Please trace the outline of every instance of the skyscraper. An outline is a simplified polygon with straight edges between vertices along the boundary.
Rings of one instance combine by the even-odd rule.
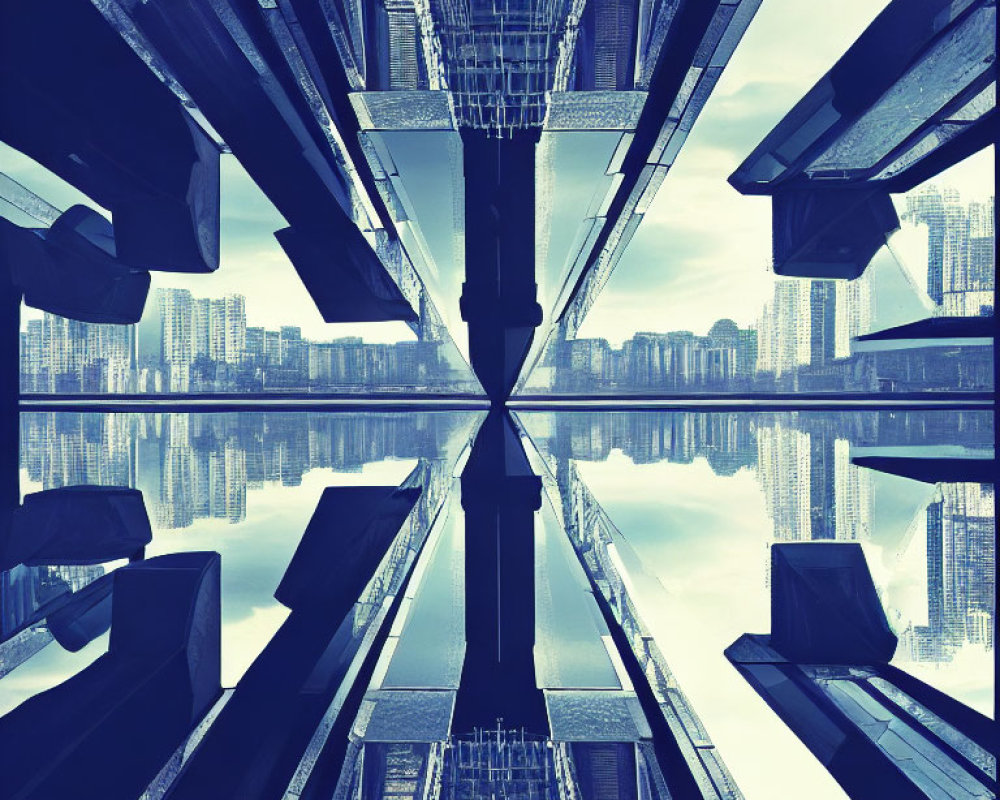
[[[207,322],[208,322],[207,336],[208,340],[208,355],[211,360],[218,362],[226,361],[226,302],[224,298],[216,298],[209,301]]]
[[[836,304],[837,294],[835,281],[811,280],[809,288],[810,325],[809,335],[810,353],[809,363],[813,366],[821,366],[833,360],[836,352]]]
[[[165,360],[164,355],[162,306],[160,299],[159,290],[153,296],[148,299],[141,320],[136,326],[137,348],[137,361],[138,369],[154,376],[160,375]],[[143,385],[139,387],[143,391],[151,391],[158,387]]]
[[[307,358],[301,333],[301,328],[297,326],[282,326],[279,331],[279,344],[281,363],[285,367],[293,369],[301,368],[305,363]]]
[[[764,497],[767,512],[773,523],[773,537],[775,541],[794,541],[811,538],[811,444],[809,434],[801,429],[791,420],[776,417],[772,424],[758,427],[757,432],[758,458],[758,476]]]
[[[870,536],[874,510],[874,495],[873,474],[871,470],[859,468],[851,463],[850,440],[845,438],[836,438],[833,443],[834,447],[834,475],[835,523],[836,539],[843,541],[865,540]]]
[[[21,362],[22,391],[46,391],[48,387],[48,358],[42,342],[42,320],[28,320],[26,332],[22,336]]]
[[[759,330],[752,328],[738,330],[736,346],[736,377],[749,380],[753,378],[756,372],[759,353]]]
[[[264,339],[265,333],[263,327],[247,327],[245,333],[245,357],[249,360],[258,365],[262,363],[264,358]]]
[[[208,298],[194,298],[192,322],[193,326],[193,354],[195,358],[201,357],[212,358],[211,335],[211,308],[212,300]]]
[[[81,323],[46,313],[41,320],[30,320],[22,340],[21,378],[23,391],[52,392],[102,392],[122,393],[134,390],[136,332],[132,326]]]
[[[995,260],[993,237],[993,198],[980,202],[962,203],[959,193],[951,187],[940,188],[930,183],[908,198],[906,219],[927,226],[928,246],[928,266],[927,291],[932,300],[942,306],[943,313],[950,316],[975,316],[992,313]]]
[[[872,280],[869,273],[852,281],[839,281],[835,283],[835,337],[834,358],[845,358],[851,356],[851,340],[872,330],[873,310]]]
[[[157,289],[155,297],[155,313],[146,313],[140,323],[140,364],[164,369],[167,373],[166,390],[176,392],[189,391],[192,387],[191,364],[198,358],[206,358],[219,363],[238,364],[242,360],[246,347],[246,324],[245,299],[242,295],[231,294],[221,298],[194,298],[187,289]]]
[[[995,600],[993,577],[995,569],[994,530],[994,490],[991,484],[948,483],[940,485],[937,496],[926,510],[928,625],[912,631],[916,641],[911,646],[911,656],[917,660],[939,661],[948,660],[956,649],[968,644],[991,648],[993,644],[993,611]]]
[[[968,240],[966,273],[969,298],[966,313],[981,315],[992,313],[995,276],[994,203],[994,198],[990,197],[986,202],[971,202],[968,207]]]
[[[907,197],[907,216],[915,222],[925,224],[928,230],[928,257],[927,290],[929,296],[936,304],[941,304],[943,299],[943,281],[945,226],[945,214],[943,198],[936,186],[932,184],[921,189],[917,194]]]
[[[246,348],[246,318],[245,299],[243,295],[235,294],[229,294],[224,298],[225,330],[225,351],[223,360],[230,364],[238,364],[243,360]]]
[[[162,321],[163,363],[168,375],[167,387],[170,392],[187,392],[190,388],[190,365],[194,357],[193,329],[194,325],[194,304],[190,291],[180,289],[160,289],[157,294]]]
[[[278,331],[265,330],[263,339],[264,347],[264,358],[269,365],[281,365],[281,359],[280,335]]]
[[[810,333],[812,317],[810,282],[798,279],[776,279],[774,286],[774,293],[771,302],[766,305],[761,317],[758,362],[759,371],[773,374],[777,377],[794,372],[799,366],[810,363],[812,352]]]
[[[813,540],[830,540],[837,539],[836,520],[836,466],[835,442],[832,430],[814,430],[809,433],[810,462],[808,492],[809,496],[810,521],[809,538]]]

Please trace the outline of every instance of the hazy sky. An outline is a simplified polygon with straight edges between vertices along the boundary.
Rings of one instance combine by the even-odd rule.
[[[582,337],[603,337],[618,343],[636,331],[690,330],[703,335],[719,317],[730,317],[742,325],[753,323],[772,291],[774,276],[770,271],[770,198],[742,196],[726,182],[728,177],[802,96],[823,76],[887,3],[876,0],[842,0],[833,4],[796,0],[764,0],[700,116],[630,246],[578,334]],[[937,180],[958,185],[965,199],[983,198],[993,193],[992,151],[979,155],[976,164],[958,168]]]
[[[188,288],[197,296],[218,297],[228,293],[240,293],[246,295],[248,324],[276,328],[282,325],[300,325],[307,337],[319,340],[360,335],[367,341],[394,341],[414,338],[410,330],[404,323],[349,324],[325,324],[304,286],[273,236],[273,231],[286,226],[284,220],[232,155],[223,155],[222,162],[221,264],[217,271],[210,274],[152,273],[152,287]],[[95,204],[82,194],[29,159],[0,143],[0,171],[10,175],[62,210],[75,203]],[[25,308],[24,318],[37,317],[40,312]],[[0,212],[7,214],[9,208],[0,208]]]
[[[627,252],[581,330],[580,336],[603,336],[617,343],[639,330],[689,329],[703,334],[718,317],[729,316],[741,324],[752,323],[771,292],[773,277],[767,267],[770,251],[770,199],[740,196],[725,179],[784,114],[831,66],[886,4],[881,0],[842,0],[836,3],[807,3],[800,0],[764,0]],[[202,297],[237,292],[247,295],[248,324],[273,327],[298,323],[307,337],[321,339],[360,334],[370,342],[413,338],[404,323],[326,325],[271,233],[285,223],[232,156],[223,156],[222,266],[212,275],[153,274],[153,286],[186,287]],[[8,172],[61,208],[86,198],[26,159],[0,145],[0,171]],[[980,163],[951,178],[967,197],[982,197],[992,192],[992,169]]]
[[[755,472],[745,467],[732,476],[716,475],[704,457],[689,463],[634,463],[620,451],[614,449],[605,462],[576,462],[581,477],[638,556],[645,570],[662,585],[662,590],[638,580],[637,604],[679,683],[747,798],[808,797],[815,800],[847,797],[830,775],[728,662],[722,652],[744,633],[765,633],[770,630],[770,595],[767,587],[768,543],[774,539],[774,526],[766,511],[763,491]],[[903,529],[925,530],[924,509],[933,498],[933,487],[902,478],[878,475],[898,485],[890,495],[880,481],[875,487],[875,520],[863,547],[891,623],[899,634],[909,624],[927,624],[926,537],[914,535],[901,553],[895,550]],[[967,644],[950,663],[935,664],[896,663],[932,685],[987,714],[992,712],[992,652]]]
[[[197,518],[187,529],[161,529],[154,526],[154,539],[146,549],[146,557],[185,551],[214,550],[222,555],[222,686],[233,687],[290,613],[274,599],[274,592],[285,571],[324,489],[330,486],[369,485],[395,485],[403,481],[416,464],[416,460],[389,460],[365,463],[358,472],[338,472],[328,469],[308,470],[297,487],[268,483],[263,489],[247,491],[246,519],[235,525],[221,518]],[[53,643],[31,659],[30,663],[4,677],[0,701],[0,716],[24,700],[63,681],[106,652],[109,638],[105,634],[73,654]],[[21,489],[25,493],[41,490],[42,485],[30,482],[22,471]]]
[[[663,584],[660,592],[653,586],[637,597],[637,604],[674,675],[742,791],[749,798],[809,797],[813,800],[838,800],[846,796],[829,774],[729,663],[722,652],[744,633],[766,633],[770,628],[770,598],[766,588],[767,544],[773,530],[758,483],[750,470],[744,469],[730,477],[716,476],[704,458],[689,464],[668,463],[636,464],[619,451],[613,451],[605,462],[576,462],[581,476],[641,560],[647,572]]]

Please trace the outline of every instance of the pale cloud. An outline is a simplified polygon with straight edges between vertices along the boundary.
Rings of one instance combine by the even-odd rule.
[[[888,0],[842,0],[836,3],[805,3],[800,0],[764,0],[718,85],[716,92],[722,96],[733,95],[756,83],[773,84],[781,90],[788,109],[807,90],[823,76],[874,19],[888,4]]]
[[[743,197],[727,183],[729,175],[802,96],[826,73],[887,3],[855,0],[833,4],[804,3],[799,0],[764,0],[618,267],[581,328],[579,337],[605,337],[616,345],[637,331],[689,330],[702,335],[720,318],[729,317],[741,325],[752,325],[772,293],[775,277],[769,267],[771,255],[771,214],[769,197]],[[960,187],[965,199],[982,199],[992,194],[993,154],[990,148],[938,176],[938,182]],[[923,243],[909,234],[898,238],[900,248],[915,259],[926,258],[925,231]],[[920,286],[927,269],[918,261],[907,264]]]
[[[950,662],[943,664],[912,662],[897,662],[898,666],[941,691],[957,699],[983,714],[992,717],[994,706],[994,692],[992,678],[995,667],[993,652],[978,645],[966,644],[955,652]]]
[[[348,336],[361,336],[366,342],[396,342],[416,339],[412,331],[404,322],[372,323],[325,323],[296,271],[273,235],[274,231],[287,226],[286,222],[233,156],[222,156],[222,173],[221,261],[219,269],[210,275],[188,275],[176,273],[153,273],[153,287],[187,288],[196,296],[218,297],[232,292],[246,295],[248,325],[275,329],[283,325],[299,325],[307,338],[322,341]]]
[[[222,595],[222,681],[225,686],[234,685],[284,622],[290,612],[272,597],[288,565],[324,489],[329,486],[400,485],[417,464],[416,459],[389,459],[365,464],[356,472],[337,472],[328,468],[306,471],[299,486],[269,485],[247,493],[247,518],[239,524],[231,524],[225,519],[199,518],[184,529],[154,529],[154,540],[146,547],[146,558],[176,552],[210,550],[221,553]],[[72,677],[107,651],[109,637],[105,633],[74,654],[52,643],[0,681],[0,716],[25,700]],[[21,493],[39,490],[41,486],[24,481]]]
[[[251,608],[249,615],[237,621],[224,625],[222,629],[222,651],[221,682],[224,687],[233,687],[243,676],[246,671],[285,621],[290,613],[289,609],[275,602],[272,606]]]
[[[220,297],[231,292],[246,296],[248,324],[275,329],[283,325],[299,325],[307,338],[323,341],[348,336],[359,336],[368,342],[414,341],[415,335],[404,322],[370,323],[325,323],[291,263],[273,236],[273,232],[288,225],[234,157],[225,154],[221,159],[221,254],[219,270],[209,274],[152,272],[152,288],[186,288],[198,297]],[[0,143],[0,169],[62,211],[74,204],[84,204],[110,215],[91,199],[26,156]],[[22,306],[22,326],[30,319],[40,318],[42,312]],[[31,220],[12,217],[17,224],[31,225]],[[11,213],[9,206],[2,212]]]
[[[750,798],[806,797],[829,800],[847,797],[831,776],[729,663],[722,652],[744,632],[766,633],[770,627],[769,595],[765,587],[768,543],[772,528],[754,472],[745,468],[732,477],[716,476],[703,458],[688,464],[661,462],[637,465],[616,450],[603,462],[577,462],[581,476],[636,553],[648,573],[657,578],[664,591],[658,592],[647,582],[637,581],[637,605],[680,686],[742,791]]]
[[[0,716],[4,715],[25,701],[42,692],[54,688],[91,664],[107,652],[110,634],[104,633],[75,653],[66,650],[53,641],[30,659],[3,677],[0,683]]]
[[[772,291],[773,277],[767,266],[770,256],[770,204],[766,198],[743,197],[728,185],[727,178],[752,149],[836,61],[885,6],[885,0],[846,0],[836,3],[808,3],[801,0],[764,0],[625,256],[581,329],[580,336],[603,336],[618,344],[638,330],[690,330],[701,335],[720,317],[730,317],[742,325],[752,324]],[[200,297],[237,292],[246,295],[248,323],[272,328],[289,324],[301,326],[306,337],[319,340],[358,335],[371,342],[412,340],[415,334],[402,322],[326,324],[272,233],[286,222],[231,155],[222,157],[222,267],[210,276],[154,272],[153,286],[187,288]],[[0,171],[7,172],[63,209],[74,202],[94,203],[29,159],[0,145]],[[968,196],[986,197],[992,190],[993,169],[981,160],[956,168],[948,180],[969,189]],[[37,317],[39,313],[26,309],[24,317]]]

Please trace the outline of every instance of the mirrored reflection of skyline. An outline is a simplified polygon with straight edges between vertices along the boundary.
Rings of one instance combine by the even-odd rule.
[[[852,456],[885,450],[938,455],[961,451],[980,458],[992,451],[992,419],[986,412],[852,412],[828,413],[537,413],[521,415],[529,435],[554,463],[606,462],[619,450],[634,466],[664,462],[688,465],[703,459],[716,477],[730,477],[746,469],[758,487],[770,525],[769,542],[828,540],[876,543],[890,550],[894,559],[903,562],[909,550],[925,553],[927,617],[902,626],[899,657],[913,662],[944,663],[966,645],[993,648],[994,493],[992,485],[944,483],[929,486],[854,466]],[[22,415],[22,470],[29,487],[45,489],[82,484],[130,486],[141,489],[155,529],[185,529],[205,518],[236,524],[247,519],[247,492],[300,486],[311,469],[358,474],[368,462],[435,458],[457,429],[448,414],[219,413],[117,414],[36,412]],[[56,567],[50,580],[72,583],[76,572],[102,568]]]
[[[20,385],[23,392],[45,394],[120,393],[277,392],[363,393],[381,392],[476,393],[479,389],[466,364],[440,326],[425,324],[416,340],[391,343],[365,342],[359,335],[317,342],[304,337],[300,325],[282,325],[277,331],[247,325],[245,296],[231,293],[223,297],[194,297],[187,289],[157,289],[142,320],[133,326],[81,322],[44,311],[39,318],[28,319],[21,335]]]
[[[453,419],[450,413],[402,415],[398,414],[236,413],[216,414],[176,413],[162,414],[32,413],[22,414],[22,469],[27,480],[43,489],[82,484],[131,486],[142,490],[153,525],[162,529],[188,528],[198,519],[215,518],[238,524],[247,516],[247,493],[274,486],[298,487],[309,470],[326,469],[341,473],[360,473],[367,462],[435,457],[464,422],[464,414]]]
[[[421,493],[394,548],[359,600],[351,622],[358,641],[403,579],[449,489],[453,465],[475,429],[478,413],[313,413],[134,414],[52,413],[22,415],[22,494],[80,484],[134,486],[142,490],[154,533],[145,557],[201,549],[216,549],[224,556],[223,679],[233,685],[282,623],[287,611],[275,602],[274,591],[325,486],[401,484],[421,487]],[[79,653],[62,653],[44,624],[23,628],[46,603],[80,589],[122,563],[90,565],[22,566],[0,573],[0,606],[3,637],[22,631],[0,654],[0,675],[5,662],[14,667],[33,656],[38,659],[10,674],[0,705],[4,709],[72,674],[98,655],[105,640],[98,639]]]
[[[660,539],[676,543],[680,560],[700,535],[711,536],[711,515],[732,534],[761,543],[754,565],[741,568],[744,577],[759,570],[758,591],[768,586],[767,562],[771,542],[820,541],[858,541],[877,558],[876,575],[899,641],[895,663],[909,665],[933,684],[939,671],[947,682],[949,663],[966,684],[966,701],[991,711],[992,687],[986,655],[993,652],[995,623],[995,500],[993,484],[944,482],[928,484],[855,466],[851,458],[880,453],[918,457],[947,456],[990,457],[993,444],[992,415],[983,411],[699,412],[521,412],[519,419],[555,474],[562,499],[585,497],[596,509],[565,513],[568,519],[606,514],[643,557],[659,552],[669,558],[671,545],[655,543]],[[759,509],[699,506],[707,496],[722,500],[736,489],[733,479],[758,496]],[[725,549],[712,551],[720,569],[727,570]],[[666,576],[657,575],[669,592],[672,588]],[[646,567],[656,574],[657,557]]]
[[[595,649],[583,649],[586,615],[570,601],[588,575],[605,595],[629,642],[645,642],[637,655],[660,702],[704,734],[745,797],[770,797],[810,785],[823,797],[841,796],[820,768],[726,662],[722,651],[742,632],[767,629],[770,547],[777,542],[818,541],[861,542],[890,621],[900,640],[893,663],[965,703],[989,713],[994,620],[993,486],[980,483],[924,483],[857,466],[851,460],[873,456],[986,458],[992,453],[993,425],[989,411],[884,411],[803,412],[520,412],[517,419],[541,457],[549,502],[535,517],[539,599],[534,659],[560,678],[549,691],[551,703],[606,656],[599,626]],[[421,499],[342,626],[348,653],[366,652],[391,600],[403,593],[413,607],[395,623],[400,643],[381,651],[394,670],[445,670],[447,692],[459,688],[457,667],[469,645],[456,620],[469,613],[462,594],[463,531],[458,466],[482,413],[229,412],[172,414],[31,412],[22,415],[22,493],[82,483],[135,486],[143,491],[154,532],[145,557],[209,548],[223,554],[222,660],[224,685],[233,686],[278,636],[289,615],[274,594],[324,486],[422,486]],[[69,677],[101,654],[107,639],[98,639],[78,654],[62,652],[41,625],[15,655],[25,662],[7,676],[6,708]],[[21,567],[6,574],[5,609],[31,612],[55,592],[78,590],[118,564],[84,567]],[[435,649],[414,636],[440,614],[449,620],[447,634]],[[422,681],[400,680],[387,696],[420,700]],[[313,769],[325,752],[323,735],[307,748],[302,763]],[[386,764],[407,772],[396,756],[412,745],[394,745]],[[374,682],[366,696],[375,703],[387,689]],[[179,762],[161,777],[164,787],[176,776]],[[759,743],[747,739],[748,725],[761,732]],[[417,562],[418,579],[407,587],[406,577]],[[456,741],[469,732],[443,728]],[[382,752],[373,727],[371,753]]]

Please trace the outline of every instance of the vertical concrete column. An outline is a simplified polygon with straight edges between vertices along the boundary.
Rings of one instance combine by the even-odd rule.
[[[515,384],[531,343],[535,328],[541,323],[542,313],[536,299],[535,264],[535,151],[539,136],[538,130],[516,131],[511,138],[493,138],[485,131],[465,129],[462,133],[465,177],[466,275],[461,302],[462,317],[468,324],[472,366],[487,393],[495,403],[505,400]]]
[[[479,433],[461,479],[463,507],[466,521],[466,652],[452,728],[458,736],[478,728],[495,728],[499,719],[505,729],[521,729],[544,736],[548,730],[544,699],[536,684],[533,652],[535,636],[535,589],[534,514],[541,504],[541,479],[533,474],[508,413],[497,409],[490,412]]]

